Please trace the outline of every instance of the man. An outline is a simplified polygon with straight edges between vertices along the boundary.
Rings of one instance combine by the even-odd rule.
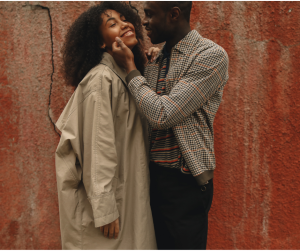
[[[208,212],[211,205],[213,194],[213,174],[215,166],[213,123],[216,113],[221,101],[224,87],[228,79],[228,57],[224,49],[213,42],[204,38],[195,30],[191,31],[189,21],[192,2],[146,2],[144,6],[145,16],[143,24],[152,43],[156,44],[166,41],[165,45],[154,62],[147,64],[144,78],[136,68],[132,52],[117,37],[113,47],[113,56],[117,63],[127,71],[127,85],[137,104],[149,123],[150,155],[150,166],[151,192],[150,197],[158,249],[206,249],[208,221]]]

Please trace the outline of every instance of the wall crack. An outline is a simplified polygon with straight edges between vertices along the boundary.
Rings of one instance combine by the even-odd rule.
[[[51,56],[52,70],[50,79],[51,79],[49,95],[48,110],[48,115],[49,119],[53,126],[54,130],[59,136],[60,138],[60,135],[58,131],[57,132],[55,124],[53,121],[50,114],[51,106],[51,98],[53,82],[53,76],[55,71],[54,62],[54,50],[53,37],[52,32],[53,34],[52,27],[52,21],[50,9],[49,7],[43,6],[38,4],[36,5],[32,5],[28,3],[30,2],[26,2],[26,4],[22,6],[24,7],[31,6],[29,7],[33,10],[38,8],[47,10],[50,22],[50,31],[51,49]]]
[[[129,1],[129,4],[131,8],[135,10],[137,14],[139,13],[138,9],[136,7],[132,6],[132,2],[131,4],[132,1]]]
[[[51,104],[51,98],[53,82],[53,76],[55,71],[54,64],[54,51],[53,47],[54,47],[53,43],[52,26],[52,20],[50,10],[50,8],[43,6],[39,5],[42,9],[46,9],[48,12],[50,23],[50,31],[51,49],[51,56],[52,68],[51,79],[49,95],[48,110],[48,116],[50,120],[53,125],[54,130],[59,136],[60,138],[60,135],[56,129],[55,123],[53,121],[50,114]]]

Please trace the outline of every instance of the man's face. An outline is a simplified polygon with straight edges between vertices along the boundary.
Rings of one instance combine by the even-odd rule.
[[[147,32],[147,36],[151,39],[151,43],[156,44],[166,41],[166,38],[168,38],[170,32],[168,29],[168,25],[167,15],[162,9],[159,3],[150,1],[149,2],[145,2],[144,7],[145,17],[143,20],[143,24]]]

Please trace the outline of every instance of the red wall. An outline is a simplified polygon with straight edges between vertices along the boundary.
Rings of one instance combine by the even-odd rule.
[[[191,26],[204,36],[216,42],[226,49],[230,59],[229,80],[225,89],[222,103],[215,121],[215,146],[217,161],[214,184],[215,188],[213,204],[210,212],[208,244],[208,249],[300,249],[300,175],[299,169],[300,139],[300,89],[300,2],[194,2],[191,17]],[[65,86],[59,70],[61,63],[60,51],[68,26],[94,2],[0,2],[0,182],[0,249],[61,249],[54,158],[54,153],[59,140],[48,117],[49,98],[52,74],[53,79],[50,110],[51,118],[56,121],[72,93],[72,89]],[[134,2],[142,15],[142,3]]]

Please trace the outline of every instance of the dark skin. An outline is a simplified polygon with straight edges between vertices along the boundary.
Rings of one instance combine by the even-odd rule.
[[[149,1],[150,2],[145,2],[144,7],[145,17],[143,20],[143,25],[147,31],[147,35],[151,40],[152,43],[157,44],[166,41],[166,48],[168,52],[171,52],[171,49],[191,31],[189,23],[183,16],[179,7],[174,7],[166,12],[161,8],[161,3]],[[112,48],[112,55],[117,63],[126,70],[127,74],[136,69],[134,62],[134,58],[133,54],[129,48],[123,43],[119,37],[116,37],[116,42],[113,43]]]

